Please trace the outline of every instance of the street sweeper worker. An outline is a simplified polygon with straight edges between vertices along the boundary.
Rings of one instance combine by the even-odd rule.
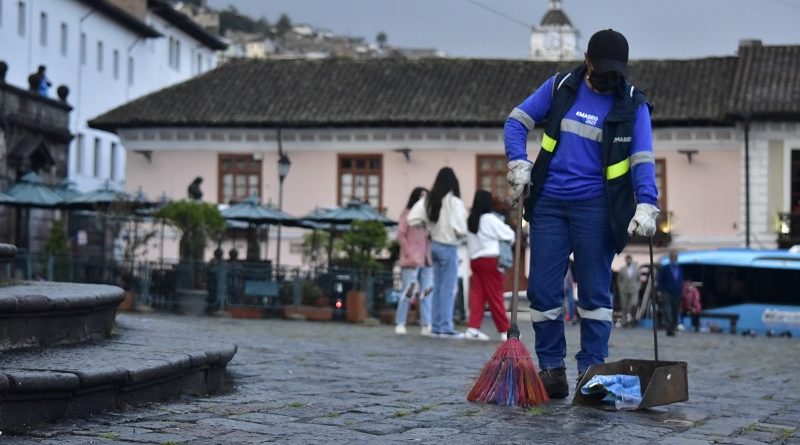
[[[566,354],[563,308],[563,282],[570,254],[574,253],[574,275],[578,285],[578,310],[581,320],[580,350],[576,355],[579,379],[590,365],[603,363],[608,354],[608,342],[612,326],[611,264],[615,253],[620,253],[633,233],[650,238],[655,232],[658,209],[649,103],[643,92],[627,82],[628,42],[621,33],[608,29],[595,33],[589,41],[584,63],[573,70],[550,77],[531,95],[511,111],[505,124],[504,138],[509,170],[508,178],[514,203],[524,193],[528,193],[524,206],[525,217],[530,223],[530,266],[527,291],[542,382],[551,398],[566,398],[569,393],[564,361]],[[528,134],[538,123],[544,130],[539,153],[534,164],[528,160],[526,146]]]

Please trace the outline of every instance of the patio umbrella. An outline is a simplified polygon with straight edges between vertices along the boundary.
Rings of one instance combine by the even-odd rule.
[[[317,210],[302,218],[303,220],[321,223],[326,223],[334,225],[349,224],[355,221],[378,221],[387,226],[392,226],[398,223],[383,215],[367,204],[356,201],[352,201],[342,207],[337,207],[325,210]]]
[[[67,179],[63,179],[53,190],[54,192],[61,197],[63,201],[68,201],[77,197],[81,195],[81,193],[76,187],[76,183]]]
[[[392,226],[398,223],[383,215],[367,204],[357,201],[352,201],[342,207],[336,207],[328,209],[316,209],[300,220],[306,223],[317,224],[319,228],[323,228],[331,232],[328,248],[328,264],[331,264],[333,245],[333,240],[337,232],[350,230],[350,225],[355,221],[379,221],[385,226]],[[310,227],[315,228],[312,224]]]
[[[243,201],[227,208],[222,211],[222,215],[225,219],[230,220],[250,223],[258,225],[265,224],[282,224],[285,226],[298,226],[299,223],[297,218],[287,213],[275,208],[268,204],[266,205],[262,204],[257,196],[251,196]]]
[[[132,208],[145,208],[153,205],[140,189],[136,194],[132,195],[122,191],[113,189],[107,181],[104,186],[93,191],[78,195],[66,201],[66,206],[72,209],[93,210],[108,210],[114,203],[125,202],[130,203]]]
[[[145,208],[151,206],[152,204],[140,189],[138,193],[132,195],[120,190],[113,189],[107,180],[104,186],[93,191],[78,195],[68,200],[65,204],[67,208],[75,210],[87,210],[100,211],[108,214],[114,204],[122,203],[130,205],[131,211],[141,208]],[[106,256],[106,236],[108,215],[102,218],[102,233],[101,254],[104,261]]]
[[[16,200],[12,197],[4,193],[0,192],[0,205],[12,205],[16,203]]]
[[[13,203],[6,203],[20,208],[17,212],[18,231],[16,236],[19,241],[22,237],[22,229],[30,226],[30,210],[23,212],[21,208],[41,208],[50,209],[63,205],[63,199],[49,188],[38,174],[33,172],[29,172],[22,177],[7,190],[5,191],[5,195],[13,199]],[[29,234],[26,228],[24,245],[19,247],[30,247]],[[22,224],[24,212],[26,221],[24,225]]]
[[[33,172],[29,172],[22,177],[7,190],[4,193],[15,200],[14,205],[21,207],[53,208],[61,205],[64,203],[63,199],[46,185],[40,176]]]
[[[251,196],[243,201],[227,208],[222,211],[222,215],[226,220],[246,223],[253,226],[258,226],[266,224],[280,224],[284,226],[296,227],[301,225],[297,218],[287,213],[275,208],[268,204],[262,204],[257,196]],[[247,228],[252,230],[252,227]]]

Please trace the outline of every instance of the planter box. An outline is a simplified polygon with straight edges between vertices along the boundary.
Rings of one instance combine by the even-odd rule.
[[[208,294],[207,290],[179,289],[175,291],[175,297],[177,301],[178,309],[180,313],[188,315],[203,315],[206,313]]]
[[[263,318],[263,309],[259,306],[239,306],[229,305],[226,310],[232,318],[255,319],[259,319]]]
[[[290,318],[295,314],[301,315],[307,320],[324,321],[328,321],[332,320],[333,314],[333,307],[325,307],[301,305],[294,306],[294,305],[284,306],[284,318]]]
[[[379,310],[379,317],[380,323],[393,325],[395,323],[396,313],[396,309],[383,309]]]
[[[367,318],[366,295],[365,291],[349,291],[346,298],[346,321],[353,323],[358,323],[362,322]]]
[[[130,312],[134,310],[134,305],[136,297],[134,292],[131,290],[126,290],[125,292],[123,301],[119,303],[118,310],[125,312]]]

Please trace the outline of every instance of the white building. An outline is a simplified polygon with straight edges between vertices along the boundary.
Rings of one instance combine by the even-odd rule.
[[[184,80],[217,66],[216,51],[226,47],[221,41],[161,0],[0,0],[0,59],[9,65],[7,82],[19,85],[28,85],[27,77],[41,65],[46,66],[46,73],[53,85],[48,95],[55,98],[57,86],[66,85],[70,91],[67,102],[74,107],[71,117],[70,129],[74,136],[69,152],[68,175],[83,190],[96,189],[107,181],[117,188],[124,188],[125,151],[116,135],[88,128],[87,120],[138,97]]]
[[[541,20],[539,26],[534,27],[531,36],[529,57],[533,60],[554,61],[579,59],[581,53],[578,49],[578,43],[579,33],[562,9],[560,0],[550,0],[549,9]]]

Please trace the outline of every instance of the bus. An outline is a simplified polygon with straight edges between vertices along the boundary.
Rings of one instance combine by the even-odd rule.
[[[738,248],[680,252],[678,262],[684,271],[685,279],[702,284],[700,290],[703,312],[713,314],[738,314],[739,318],[737,327],[739,331],[762,335],[779,335],[800,338],[800,251],[796,248],[788,250],[758,250]],[[662,267],[668,263],[668,256],[659,261]],[[715,322],[701,317],[701,324]]]

